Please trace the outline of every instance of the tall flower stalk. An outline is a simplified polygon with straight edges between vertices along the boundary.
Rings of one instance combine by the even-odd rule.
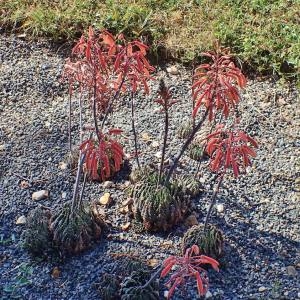
[[[171,100],[171,94],[169,90],[166,86],[162,78],[160,81],[158,92],[160,98],[155,101],[156,102],[162,106],[162,109],[164,113],[164,127],[163,140],[162,153],[160,165],[159,169],[158,184],[162,183],[161,182],[165,157],[166,152],[168,135],[169,123],[169,109],[172,105],[176,103],[178,101]]]
[[[192,142],[197,133],[203,125],[206,119],[208,118],[210,122],[215,120],[217,112],[219,112],[227,118],[230,112],[234,110],[240,99],[238,88],[243,88],[246,84],[246,79],[239,69],[235,66],[229,55],[222,55],[219,49],[215,52],[204,53],[203,55],[211,59],[212,63],[202,64],[196,68],[193,77],[192,93],[193,101],[193,109],[192,116],[194,125],[191,133],[176,156],[172,167],[170,168],[166,177],[166,183],[169,182],[173,174],[176,169],[181,158]],[[202,116],[198,122],[195,120],[198,114],[201,106],[205,106],[205,110]]]

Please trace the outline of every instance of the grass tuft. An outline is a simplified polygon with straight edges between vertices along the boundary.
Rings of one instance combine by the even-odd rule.
[[[153,49],[165,48],[171,56],[185,62],[189,62],[198,57],[201,52],[212,48],[215,40],[219,40],[223,46],[229,47],[234,55],[252,69],[264,73],[276,72],[287,77],[299,76],[300,64],[300,28],[299,24],[300,14],[300,2],[296,0],[155,0],[104,0],[100,1],[92,0],[5,0],[0,2],[0,25],[5,31],[22,32],[31,37],[48,37],[55,41],[73,40],[79,37],[88,26],[92,25],[100,29],[105,28],[115,33],[121,32],[132,38],[140,37],[152,45]]]

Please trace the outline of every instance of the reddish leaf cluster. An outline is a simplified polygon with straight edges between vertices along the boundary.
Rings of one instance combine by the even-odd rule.
[[[147,82],[150,78],[150,73],[155,70],[149,63],[146,58],[146,52],[149,47],[138,41],[127,42],[122,34],[115,37],[110,33],[104,30],[97,35],[90,26],[87,38],[83,35],[75,46],[72,51],[72,59],[68,59],[65,65],[63,77],[69,80],[70,91],[71,95],[75,83],[79,84],[80,92],[86,92],[92,94],[96,97],[98,105],[98,110],[105,111],[108,102],[118,90],[124,90],[129,89],[135,93],[141,84],[146,93],[150,93]]]
[[[122,131],[119,129],[111,129],[108,134],[101,134],[100,141],[98,140],[89,139],[85,141],[81,144],[80,149],[85,156],[85,163],[86,169],[89,174],[93,180],[98,180],[103,181],[107,179],[112,176],[115,172],[119,171],[123,162],[124,153],[123,152],[123,147],[115,140],[110,137],[110,135],[115,134],[120,134]]]
[[[172,256],[166,259],[163,263],[163,269],[161,273],[161,277],[164,277],[170,273],[174,266],[178,266],[175,272],[170,278],[166,285],[170,287],[168,295],[168,299],[170,299],[174,293],[176,288],[181,285],[185,284],[186,280],[194,277],[196,280],[197,287],[199,295],[201,296],[205,295],[208,289],[209,282],[206,270],[201,267],[201,265],[207,264],[211,265],[216,271],[220,270],[218,269],[219,263],[214,259],[204,255],[200,255],[199,247],[196,245],[191,246],[193,247],[187,249],[183,257]]]
[[[231,168],[233,170],[235,177],[238,177],[239,173],[251,164],[250,157],[256,157],[256,152],[250,146],[257,148],[258,146],[256,141],[241,130],[236,130],[232,131],[224,129],[224,125],[218,125],[216,131],[211,134],[207,137],[208,140],[206,148],[207,153],[210,155],[211,159],[210,165],[213,172],[225,172],[226,169]]]
[[[213,63],[207,64],[202,64],[198,66],[193,77],[194,81],[192,88],[192,94],[195,105],[193,112],[193,117],[196,116],[199,109],[202,104],[209,110],[209,120],[211,121],[214,117],[216,111],[220,110],[225,117],[228,117],[230,111],[230,107],[234,108],[239,101],[240,97],[238,87],[243,88],[246,84],[246,80],[240,69],[235,66],[228,55],[222,55],[217,51],[216,53],[212,52],[202,54],[211,59]]]

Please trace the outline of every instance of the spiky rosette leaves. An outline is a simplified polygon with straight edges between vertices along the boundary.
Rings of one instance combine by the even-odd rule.
[[[99,282],[99,283],[96,284],[97,288],[98,291],[101,296],[101,299],[106,300],[115,300],[120,299],[119,291],[120,289],[120,279],[117,275],[110,274],[104,273],[106,274],[103,274]]]
[[[124,279],[121,285],[121,300],[159,300],[159,285],[157,281],[153,281],[151,284],[146,284],[150,277],[150,272],[140,271],[135,271],[129,276]]]
[[[154,172],[155,171],[146,166],[142,166],[141,168],[137,168],[133,169],[129,176],[130,180],[132,183],[136,183],[140,181],[146,180],[146,179],[150,174]]]
[[[99,140],[89,139],[85,141],[80,145],[80,149],[85,157],[84,164],[85,162],[85,170],[88,174],[92,180],[100,181],[104,181],[112,176],[121,169],[122,165],[124,161],[124,155],[123,148],[120,143],[110,137],[113,134],[118,134],[123,131],[117,129],[109,130],[109,134],[101,134],[101,135]]]
[[[121,277],[128,276],[133,272],[145,271],[146,272],[150,271],[150,269],[142,259],[138,257],[130,256],[122,256],[115,259],[114,266],[112,269],[112,273],[116,274]]]
[[[220,111],[226,117],[228,117],[230,110],[233,110],[240,100],[240,97],[238,88],[244,88],[246,84],[246,80],[240,69],[236,67],[234,63],[229,55],[223,55],[219,50],[215,52],[203,53],[203,55],[209,58],[213,61],[208,64],[202,64],[196,68],[194,76],[194,82],[192,88],[192,94],[195,104],[193,114],[194,118],[197,114],[199,109],[203,104],[209,111],[209,118],[210,122],[214,118],[216,111]]]
[[[28,250],[32,254],[38,256],[43,256],[47,254],[52,251],[53,246],[51,233],[49,229],[51,214],[50,210],[41,208],[42,207],[38,207],[29,212],[27,219],[26,226],[25,230],[22,235],[23,247]]]
[[[194,176],[188,175],[179,175],[174,179],[182,192],[185,195],[190,195],[191,197],[195,197],[199,195],[204,190],[203,186],[199,180]]]
[[[99,219],[101,219],[99,215],[96,218],[96,213],[88,206],[77,209],[72,213],[71,208],[69,204],[66,204],[60,211],[54,215],[51,219],[50,229],[53,235],[53,241],[63,254],[77,254],[89,248],[94,240],[99,239],[102,231],[101,226],[105,222]]]
[[[203,157],[204,153],[204,147],[196,143],[191,143],[188,150],[188,153],[187,153],[190,158],[196,161],[201,161]]]
[[[167,184],[167,185],[158,184],[158,173],[153,172],[134,185],[133,192],[133,200],[134,198],[133,210],[135,219],[143,224],[146,231],[165,231],[171,228],[182,220],[187,213],[190,202],[190,198],[188,195],[184,195],[180,187],[176,182]]]
[[[251,165],[250,158],[256,157],[256,152],[252,149],[259,147],[256,141],[241,130],[227,130],[223,124],[218,124],[216,131],[211,134],[207,137],[208,140],[206,150],[211,158],[210,166],[212,171],[217,172],[224,172],[228,169],[232,169],[235,177],[238,177],[240,173],[245,172],[247,167]]]
[[[218,259],[223,256],[224,252],[224,240],[222,231],[216,227],[208,224],[206,232],[204,232],[204,225],[196,225],[188,229],[183,238],[182,244],[183,252],[184,252],[193,245],[197,245],[199,248],[201,253],[216,259]]]
[[[178,128],[177,132],[177,136],[181,139],[187,139],[190,135],[192,133],[193,127],[193,122],[189,121],[184,123]]]
[[[130,276],[134,273],[138,273],[140,276],[139,280],[141,283],[146,282],[149,277],[150,271],[150,267],[139,257],[131,254],[122,253],[118,254],[113,254],[113,262],[107,265],[106,268],[111,273],[105,273],[101,276],[100,280],[96,285],[97,289],[101,295],[103,299],[121,299],[121,284],[123,281],[127,281]],[[123,294],[125,292],[123,288]]]

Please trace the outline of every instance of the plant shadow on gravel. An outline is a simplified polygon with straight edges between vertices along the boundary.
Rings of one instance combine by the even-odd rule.
[[[249,278],[246,276],[248,272],[253,272],[253,264],[255,268],[258,278],[261,275],[265,276],[268,272],[268,283],[264,283],[267,288],[266,294],[262,293],[259,297],[256,293],[253,299],[267,299],[263,297],[269,297],[268,299],[276,299],[277,295],[281,293],[281,291],[276,291],[276,282],[282,284],[289,276],[286,269],[287,267],[299,264],[299,255],[300,243],[282,235],[258,229],[258,225],[249,220],[249,210],[248,203],[244,205],[238,202],[239,199],[231,193],[229,197],[225,197],[226,209],[234,212],[236,217],[228,219],[214,215],[212,216],[212,220],[225,232],[225,256],[224,265],[220,259],[220,273],[213,273],[210,276],[214,282],[215,289],[219,287],[224,291],[224,295],[232,295],[232,285],[244,287],[249,285]],[[278,274],[276,266],[280,265],[282,274]],[[282,291],[281,299],[294,299],[293,297],[289,298],[285,298]],[[297,275],[294,279],[295,285],[297,281]]]

